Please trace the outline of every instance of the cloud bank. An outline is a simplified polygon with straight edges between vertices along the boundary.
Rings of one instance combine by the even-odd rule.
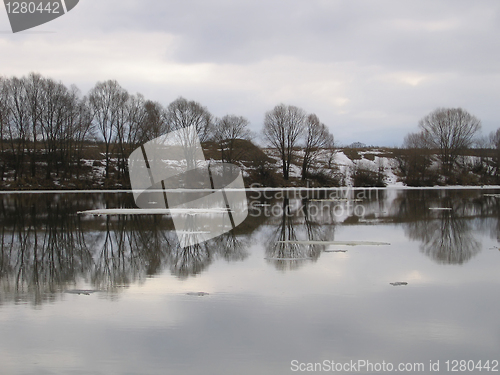
[[[38,28],[16,34],[10,33],[6,11],[0,11],[0,76],[25,75],[32,71],[78,86],[84,95],[97,81],[115,79],[131,93],[139,92],[166,105],[180,96],[200,102],[218,117],[230,113],[248,117],[253,131],[260,131],[265,113],[281,102],[298,106],[311,113],[316,113],[341,143],[346,144],[356,141],[379,145],[400,145],[408,132],[415,131],[419,120],[437,107],[462,107],[483,121],[483,135],[500,127],[497,108],[500,97],[500,4],[496,1],[383,1],[285,0],[257,1],[196,0],[190,1],[82,0],[72,12]]]

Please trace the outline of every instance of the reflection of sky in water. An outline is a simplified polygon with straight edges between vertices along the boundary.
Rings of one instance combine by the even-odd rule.
[[[205,255],[214,258],[202,271],[188,277],[179,277],[168,267],[153,276],[123,287],[88,295],[60,294],[55,301],[38,305],[10,300],[0,306],[0,371],[8,373],[185,374],[288,374],[291,360],[302,362],[368,360],[375,362],[424,362],[453,359],[497,360],[500,347],[499,301],[497,297],[500,281],[500,253],[493,229],[499,220],[486,205],[488,219],[467,218],[467,232],[460,224],[461,236],[471,236],[481,248],[462,263],[442,263],[422,250],[423,238],[408,233],[419,233],[418,222],[401,220],[395,213],[407,204],[384,202],[384,209],[393,222],[377,224],[338,224],[329,232],[330,240],[343,241],[349,240],[390,242],[391,246],[327,246],[327,250],[342,249],[346,253],[322,252],[316,259],[304,261],[294,269],[281,268],[266,260],[269,236],[276,230],[276,223],[260,225],[242,238],[247,238],[244,256],[228,261],[211,251]],[[414,215],[432,215],[420,221],[440,220],[441,213],[428,214],[417,200]],[[91,280],[80,279],[75,288],[94,289]],[[307,236],[307,230],[299,220],[294,224],[298,236]],[[394,287],[388,283],[405,280],[409,285]],[[210,293],[201,297],[185,294],[199,291]]]

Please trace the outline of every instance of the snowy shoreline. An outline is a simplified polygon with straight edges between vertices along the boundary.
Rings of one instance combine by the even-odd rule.
[[[291,192],[298,191],[343,191],[390,190],[483,190],[500,189],[500,185],[467,186],[461,185],[438,186],[426,187],[419,187],[395,185],[390,185],[385,187],[352,187],[348,186],[340,187],[317,187],[313,188],[303,187],[252,187],[241,189],[228,188],[224,191],[239,191],[243,190],[251,192],[252,191],[273,191],[278,192],[287,191]],[[0,194],[68,194],[91,193],[95,194],[100,193],[133,193],[133,190],[115,189],[117,190],[106,190],[92,189],[90,190],[10,190],[0,191]],[[168,189],[167,191],[183,191],[187,192],[192,191],[200,191],[201,189]],[[211,189],[202,189],[206,191],[217,191]],[[147,192],[154,192],[151,190]],[[160,191],[164,190],[156,190]]]

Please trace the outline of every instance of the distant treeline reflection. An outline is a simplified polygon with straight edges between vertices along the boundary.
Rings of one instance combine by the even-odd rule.
[[[7,300],[19,302],[32,302],[37,304],[54,299],[61,293],[73,289],[79,280],[84,280],[97,290],[114,293],[122,288],[168,269],[174,275],[183,278],[200,273],[215,260],[220,258],[230,261],[244,260],[247,256],[248,238],[229,233],[198,245],[186,248],[180,247],[170,220],[154,215],[128,215],[96,218],[77,215],[78,205],[96,206],[98,199],[91,195],[43,195],[24,195],[2,196],[0,210],[2,225],[0,252],[0,305]],[[107,196],[105,200],[108,207],[126,207],[130,203],[126,196],[122,197],[115,194]]]
[[[7,302],[39,304],[60,298],[63,292],[74,289],[82,282],[113,297],[123,288],[168,270],[173,275],[183,279],[201,273],[215,260],[242,261],[248,257],[250,244],[255,242],[263,244],[267,261],[281,271],[295,270],[319,259],[326,247],[316,241],[334,241],[337,225],[358,225],[362,231],[363,225],[386,225],[401,226],[409,240],[418,241],[421,252],[436,262],[448,264],[463,264],[479,253],[483,247],[476,233],[487,233],[500,242],[500,202],[498,197],[486,195],[484,191],[451,191],[416,190],[398,192],[390,200],[387,193],[368,196],[361,203],[365,212],[364,217],[350,216],[340,218],[316,214],[324,212],[320,205],[336,203],[285,197],[275,200],[261,201],[262,205],[279,205],[278,215],[257,217],[250,215],[236,230],[196,246],[180,248],[171,220],[156,215],[97,217],[77,215],[77,211],[92,208],[122,208],[134,206],[132,194],[0,194],[0,221],[1,225],[0,252],[0,305]],[[449,210],[432,210],[432,208],[449,208]]]

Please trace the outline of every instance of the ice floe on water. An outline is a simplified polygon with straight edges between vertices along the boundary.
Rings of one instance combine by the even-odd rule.
[[[145,209],[137,208],[125,209],[119,208],[121,209],[97,209],[93,210],[81,211],[77,212],[78,214],[97,215],[142,215],[147,214],[166,215],[174,213],[177,214],[186,214],[190,215],[201,214],[225,214],[232,210],[225,208],[215,208],[209,209],[201,208],[179,209],[175,208],[165,209],[158,208],[154,209]]]
[[[394,286],[404,286],[409,284],[406,282],[391,282],[390,284]]]
[[[100,291],[98,290],[94,290],[78,289],[74,289],[72,290],[67,290],[64,292],[70,294],[85,295],[89,295]]]
[[[340,198],[338,199],[310,199],[311,202],[350,202],[363,202],[363,199],[350,199],[346,198],[342,199]]]
[[[277,243],[291,244],[306,245],[329,245],[352,246],[360,246],[369,245],[374,246],[385,245],[389,245],[391,244],[386,242],[364,241],[325,241],[303,240],[305,241],[297,240],[287,240],[285,241],[277,241]]]

